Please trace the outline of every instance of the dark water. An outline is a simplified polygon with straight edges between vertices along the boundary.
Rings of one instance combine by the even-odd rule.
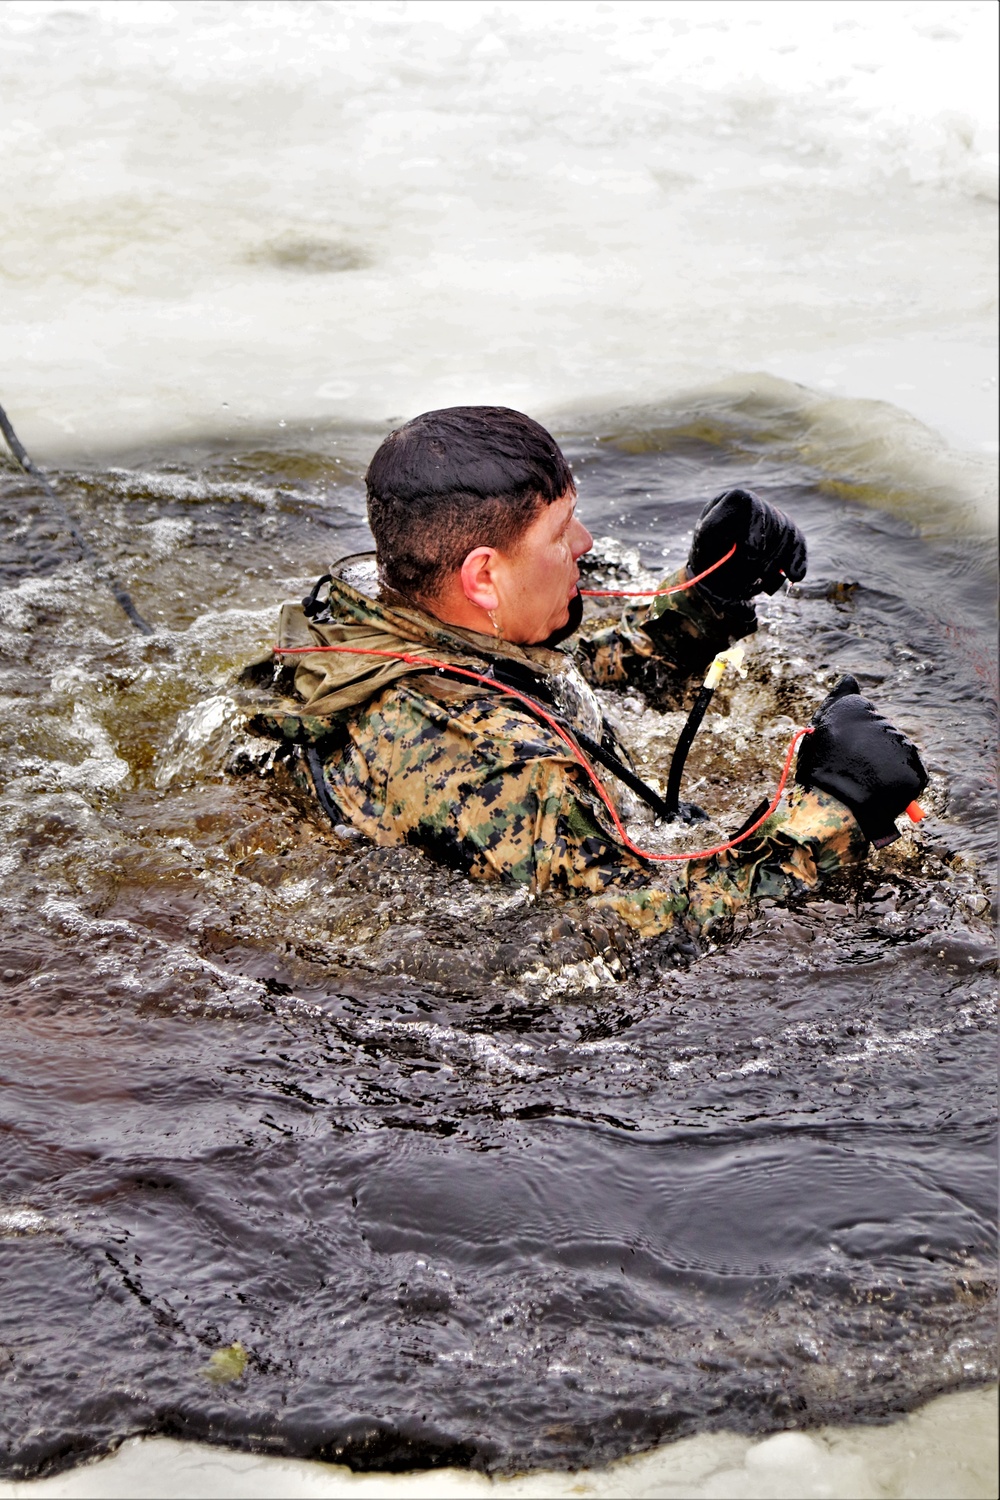
[[[993,888],[995,697],[992,547],[916,531],[927,496],[894,493],[890,510],[797,433],[729,412],[714,423],[665,414],[653,433],[615,419],[602,439],[571,439],[585,513],[621,576],[679,561],[699,505],[726,482],[749,482],[792,510],[810,536],[811,572],[798,596],[770,602],[745,682],[698,737],[689,775],[724,828],[772,784],[790,731],[847,668],[920,741],[933,774],[922,831],[874,857],[862,878],[789,911],[768,906],[699,957],[588,919],[586,903],[532,902],[514,891],[473,885],[419,855],[340,841],[263,748],[232,729],[232,673],[270,641],[278,600],[298,592],[331,558],[366,545],[359,474],[380,433],[301,433],[63,472],[59,486],[159,630],[151,641],[135,637],[74,557],[30,483],[1,468],[3,768],[0,1297],[3,1472],[16,1477],[64,1466],[139,1432],[158,1432],[380,1468],[456,1462],[489,1468],[599,1462],[670,1437],[721,1427],[746,1431],[884,1418],[935,1394],[994,1378],[995,1213]],[[657,724],[634,699],[618,707],[651,769],[663,766],[678,716]],[[211,1355],[239,1341],[248,1361],[230,1383],[204,1373]]]

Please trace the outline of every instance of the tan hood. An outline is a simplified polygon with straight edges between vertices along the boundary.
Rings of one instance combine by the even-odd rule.
[[[282,605],[278,630],[278,648],[350,646],[360,650],[414,653],[475,670],[487,670],[491,660],[515,660],[544,676],[565,668],[567,659],[561,651],[540,646],[522,648],[483,634],[444,624],[398,597],[389,602],[375,598],[345,580],[344,571],[358,572],[361,559],[352,558],[335,567],[329,590],[329,621],[321,624],[308,617],[300,603],[290,602]],[[315,652],[282,660],[295,663],[294,687],[302,702],[284,705],[287,710],[316,719],[327,719],[361,705],[398,678],[424,669],[404,661],[337,652]]]

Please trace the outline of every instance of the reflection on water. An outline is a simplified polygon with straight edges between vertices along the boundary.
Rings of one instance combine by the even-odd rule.
[[[569,440],[586,514],[617,577],[677,562],[702,500],[731,480],[749,481],[795,513],[810,537],[811,572],[800,590],[766,604],[747,683],[727,689],[694,746],[688,776],[722,828],[772,784],[787,736],[846,668],[923,747],[932,774],[923,829],[873,858],[862,880],[789,911],[767,906],[700,957],[589,919],[585,902],[531,901],[518,891],[474,885],[412,852],[338,839],[266,748],[239,731],[232,676],[270,642],[279,599],[300,592],[326,561],[367,544],[359,473],[379,434],[345,429],[165,454],[59,476],[62,489],[158,629],[149,641],[132,634],[62,540],[35,489],[9,466],[0,471],[5,527],[0,623],[4,701],[2,1051],[5,1463],[12,1475],[61,1466],[142,1430],[389,1468],[447,1462],[494,1468],[600,1462],[668,1437],[719,1428],[749,1431],[876,1418],[992,1377],[994,1136],[991,890],[995,660],[989,616],[994,585],[981,541],[941,535],[940,496],[900,479],[884,508],[811,428],[728,409],[609,420]],[[651,774],[668,756],[677,722],[632,698],[608,699]],[[247,1363],[232,1381],[205,1377],[212,1355],[240,1343]]]

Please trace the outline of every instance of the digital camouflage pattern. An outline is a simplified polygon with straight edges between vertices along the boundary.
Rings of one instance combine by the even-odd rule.
[[[633,854],[622,844],[599,797],[557,733],[500,690],[445,678],[407,664],[348,654],[318,654],[292,658],[297,702],[276,703],[265,715],[269,731],[292,741],[311,740],[321,754],[327,788],[344,820],[379,845],[412,843],[476,878],[512,881],[536,891],[587,892],[646,937],[679,927],[692,934],[704,933],[757,896],[785,897],[813,889],[819,880],[862,856],[867,846],[851,813],[827,794],[795,788],[784,808],[744,846],[711,858],[656,865]],[[598,707],[566,651],[514,647],[439,623],[411,606],[376,600],[335,576],[328,620],[310,621],[297,606],[285,605],[280,626],[280,645],[347,644],[418,653],[485,673],[498,656],[522,661],[554,682],[562,715],[582,729]],[[683,593],[665,598],[647,628],[637,610],[617,629],[604,629],[578,646],[586,674],[597,683],[678,680],[696,659],[708,660],[732,640],[715,611],[699,614],[698,601]],[[613,798],[616,788],[609,775],[604,783]],[[574,691],[557,691],[560,676]]]

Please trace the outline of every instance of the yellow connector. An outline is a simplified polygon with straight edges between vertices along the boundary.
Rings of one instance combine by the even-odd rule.
[[[743,664],[746,653],[745,648],[738,644],[717,654],[713,660],[704,681],[704,687],[713,691],[721,681],[727,667],[732,667],[743,677],[747,677],[747,671]]]

